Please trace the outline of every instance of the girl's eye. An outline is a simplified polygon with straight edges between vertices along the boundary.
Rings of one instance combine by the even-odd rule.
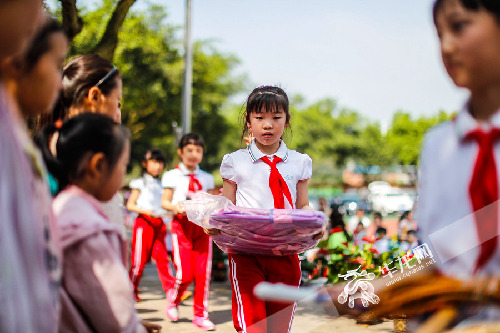
[[[255,119],[259,119],[260,120],[264,118],[261,116],[256,116]]]
[[[272,119],[278,120],[282,118],[281,116],[276,116]]]
[[[467,24],[467,22],[463,20],[459,20],[461,21],[456,21],[451,23],[451,30],[456,33],[461,33]]]

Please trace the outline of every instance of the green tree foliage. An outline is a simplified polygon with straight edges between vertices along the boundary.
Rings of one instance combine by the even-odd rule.
[[[391,155],[397,157],[397,163],[404,165],[417,165],[423,138],[426,131],[440,122],[447,120],[451,117],[443,111],[441,111],[436,115],[430,117],[422,116],[416,119],[412,119],[411,115],[402,111],[399,111],[394,114],[392,124],[388,131],[386,140],[388,146],[391,151]]]

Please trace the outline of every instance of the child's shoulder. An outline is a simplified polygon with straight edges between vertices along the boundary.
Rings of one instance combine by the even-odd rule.
[[[239,160],[243,158],[249,158],[251,153],[248,148],[243,148],[232,152],[224,155],[222,160],[222,164],[231,163],[230,161],[237,160]]]
[[[144,179],[143,177],[139,178],[136,178],[131,180],[129,184],[129,187],[132,189],[140,189],[144,187],[145,186]]]
[[[289,149],[288,149],[287,153],[289,158],[292,160],[303,160],[308,161],[312,160],[309,155],[305,153],[301,153],[295,150]]]
[[[438,152],[446,147],[455,146],[458,141],[459,135],[457,127],[455,125],[453,119],[439,124],[429,129],[425,134],[422,146],[422,150],[424,153],[430,150]]]

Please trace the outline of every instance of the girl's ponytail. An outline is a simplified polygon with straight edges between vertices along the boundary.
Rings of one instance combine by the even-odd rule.
[[[53,124],[48,124],[39,132],[35,138],[35,141],[42,153],[43,158],[49,172],[57,181],[59,185],[59,189],[63,189],[68,183],[68,175],[61,163],[53,153],[50,148],[51,140],[54,135],[59,135],[58,128]]]

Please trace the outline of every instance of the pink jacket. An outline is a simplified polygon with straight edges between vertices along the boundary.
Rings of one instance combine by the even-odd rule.
[[[59,332],[146,332],[135,310],[131,283],[124,265],[126,253],[119,231],[105,216],[99,201],[89,194],[75,186],[70,186],[59,194],[54,200],[53,207],[60,230],[60,238],[63,251],[63,275],[61,293],[61,319]]]

